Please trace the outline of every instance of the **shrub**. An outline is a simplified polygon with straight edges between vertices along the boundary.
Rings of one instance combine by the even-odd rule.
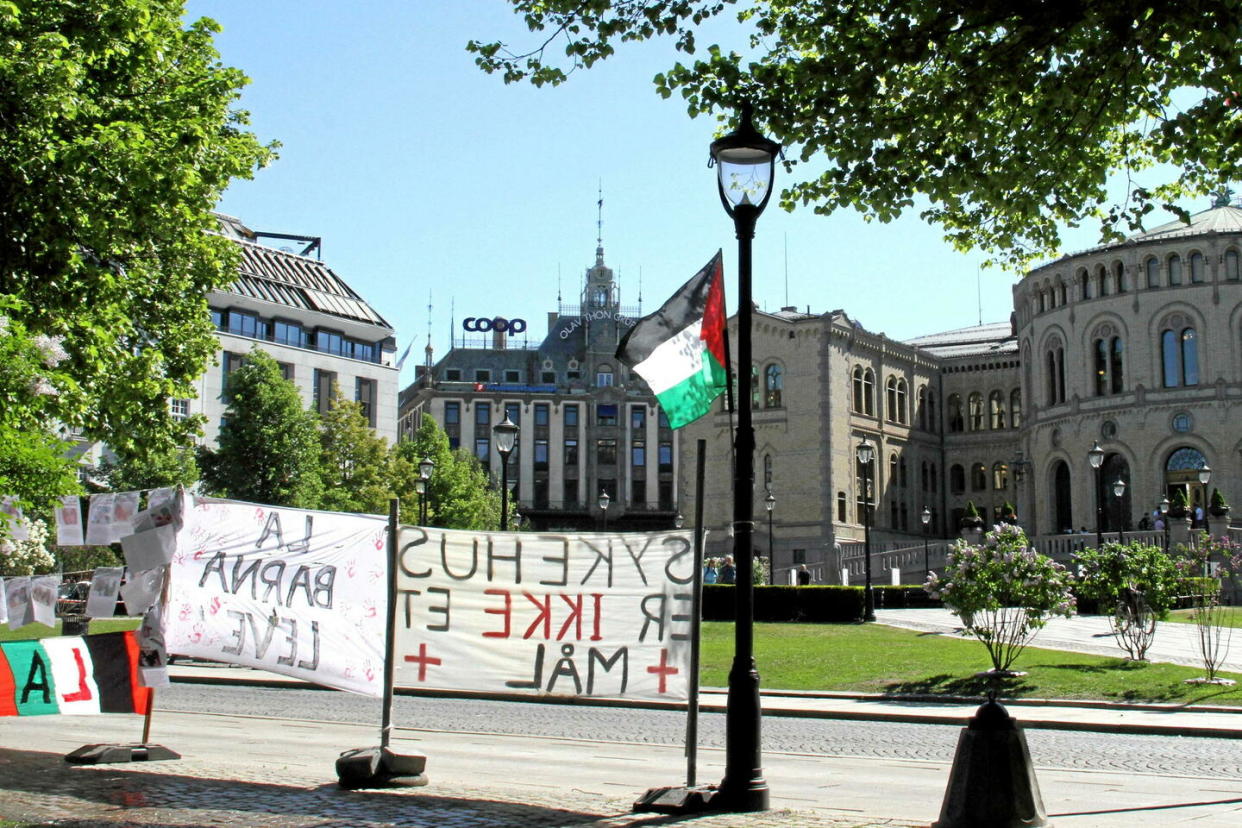
[[[1072,616],[1075,604],[1065,568],[1031,548],[1023,531],[1015,525],[1001,525],[986,533],[981,544],[973,545],[959,538],[948,555],[944,575],[930,574],[925,589],[934,598],[940,598],[949,609],[961,619],[966,629],[984,645],[991,659],[994,673],[1006,674],[1015,659],[1052,615]]]
[[[1175,606],[1181,585],[1180,573],[1174,561],[1159,548],[1136,542],[1126,545],[1110,542],[1099,549],[1083,549],[1077,556],[1080,572],[1079,594],[1096,602],[1102,612],[1110,613],[1110,624],[1117,642],[1133,660],[1144,660],[1155,634],[1155,620],[1167,617],[1168,610]]]

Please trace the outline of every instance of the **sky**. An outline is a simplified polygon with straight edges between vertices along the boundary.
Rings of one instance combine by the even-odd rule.
[[[217,208],[256,230],[322,236],[322,258],[395,328],[399,352],[415,343],[400,380],[409,383],[429,338],[439,359],[465,316],[527,319],[531,345],[540,341],[559,297],[575,306],[600,233],[607,263],[616,273],[623,303],[651,313],[720,249],[724,249],[729,312],[737,244],[706,159],[717,125],[710,117],[689,118],[680,98],[659,98],[650,79],[680,58],[668,40],[628,47],[556,88],[510,85],[479,70],[464,46],[471,38],[530,47],[537,39],[502,0],[371,0],[359,4],[326,0],[190,0],[188,18],[211,17],[224,28],[215,41],[224,63],[242,69],[252,80],[240,101],[261,140],[281,142],[278,161],[228,189]],[[1014,274],[980,269],[983,253],[958,253],[914,213],[886,225],[843,210],[824,218],[805,209],[787,213],[772,203],[760,218],[754,243],[754,301],[765,311],[788,305],[820,314],[840,307],[869,330],[901,339],[1009,318]],[[1064,237],[1069,251],[1094,246],[1093,231],[1083,229]],[[722,46],[744,49],[737,26],[721,25]]]

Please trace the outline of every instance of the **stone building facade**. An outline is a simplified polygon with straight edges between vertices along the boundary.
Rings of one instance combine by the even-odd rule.
[[[440,361],[422,367],[415,382],[401,393],[399,419],[402,436],[412,435],[425,415],[443,425],[452,446],[473,452],[498,484],[502,480],[501,459],[493,444],[492,428],[506,417],[519,426],[518,444],[509,459],[508,478],[525,525],[542,530],[645,530],[672,527],[678,508],[676,492],[677,435],[669,426],[647,384],[615,359],[617,344],[641,314],[639,308],[623,306],[613,271],[605,264],[602,245],[597,247],[595,264],[586,271],[579,304],[548,313],[547,335],[533,345],[515,339],[527,327],[524,320],[470,316],[462,322],[474,336],[463,335]],[[609,495],[606,509],[600,504],[603,493]]]
[[[753,332],[756,552],[771,556],[777,577],[805,561],[834,581],[843,547],[861,541],[865,480],[871,480],[875,548],[916,547],[927,538],[952,538],[969,501],[992,524],[1008,503],[1031,535],[1049,535],[1096,526],[1096,480],[1086,454],[1097,440],[1106,455],[1099,476],[1103,530],[1134,529],[1162,498],[1183,490],[1191,503],[1206,503],[1212,488],[1240,497],[1242,433],[1229,423],[1242,414],[1242,289],[1237,262],[1242,251],[1242,210],[1222,201],[1186,223],[1168,224],[1120,243],[1069,255],[1029,272],[1015,286],[1012,320],[899,341],[866,331],[841,310],[823,314],[755,311]],[[694,507],[693,456],[699,439],[706,440],[708,470],[704,501],[709,554],[726,554],[732,509],[731,422],[722,402],[716,411],[683,429],[680,488],[687,516]],[[873,468],[859,466],[855,448],[865,439],[877,448]],[[1198,482],[1198,470],[1209,463],[1213,475],[1207,488]],[[1117,479],[1126,483],[1122,497],[1112,494]]]

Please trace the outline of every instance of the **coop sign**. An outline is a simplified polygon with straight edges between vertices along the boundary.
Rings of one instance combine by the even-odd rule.
[[[472,332],[487,332],[492,331],[516,334],[524,332],[527,328],[527,322],[522,318],[508,319],[499,316],[491,318],[479,317],[468,317],[463,320],[462,326],[465,331]]]

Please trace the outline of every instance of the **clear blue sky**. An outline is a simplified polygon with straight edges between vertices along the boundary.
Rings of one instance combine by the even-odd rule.
[[[737,245],[706,162],[715,121],[689,118],[680,100],[656,96],[650,78],[677,59],[669,40],[629,48],[555,89],[506,84],[478,70],[463,46],[471,38],[529,44],[535,40],[508,5],[498,0],[372,0],[361,4],[323,0],[191,0],[189,17],[210,16],[224,27],[216,42],[225,63],[243,69],[252,79],[242,101],[260,138],[281,141],[280,159],[250,181],[234,184],[218,207],[255,229],[323,236],[323,259],[396,327],[399,349],[418,338],[401,380],[409,382],[427,341],[429,293],[432,343],[438,359],[448,348],[450,322],[468,316],[525,317],[534,342],[543,336],[547,311],[556,309],[558,282],[566,303],[576,303],[582,274],[595,260],[597,187],[602,184],[604,259],[618,274],[624,304],[637,302],[640,282],[644,313],[653,310],[722,247],[731,286]],[[772,204],[759,221],[754,250],[756,303],[771,311],[789,304],[818,313],[841,307],[868,328],[899,339],[976,324],[977,266],[983,255],[957,253],[914,213],[892,224],[868,223],[852,211],[821,218],[804,209],[789,215]],[[1011,311],[1012,273],[982,272],[982,321],[1005,321]],[[1092,231],[1081,230],[1066,238],[1070,250],[1094,245]]]

